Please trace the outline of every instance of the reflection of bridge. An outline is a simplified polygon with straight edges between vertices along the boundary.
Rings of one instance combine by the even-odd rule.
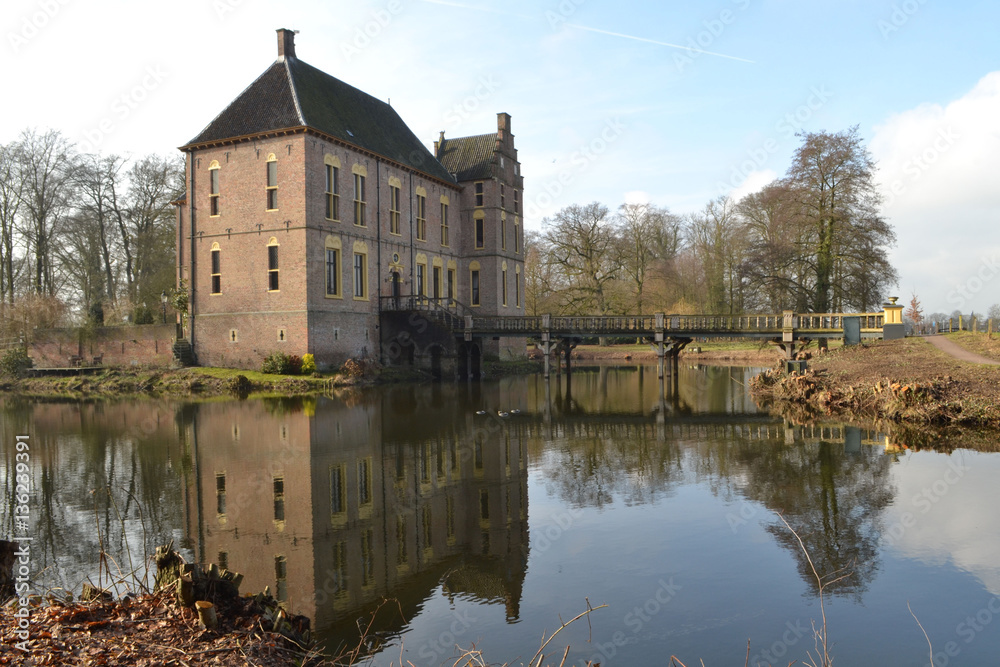
[[[551,352],[564,353],[568,369],[571,351],[584,337],[630,337],[647,339],[658,354],[659,377],[663,376],[665,359],[671,362],[671,372],[676,369],[677,357],[682,349],[696,338],[741,338],[766,340],[780,347],[788,359],[792,359],[796,349],[815,339],[843,338],[848,345],[866,339],[893,338],[902,336],[901,306],[886,304],[882,313],[852,313],[798,314],[788,310],[778,314],[742,315],[668,315],[661,313],[651,315],[593,316],[510,316],[482,315],[452,300],[411,297],[395,297],[381,300],[384,312],[418,312],[468,343],[481,339],[504,337],[531,337],[539,340],[538,346],[545,356],[545,376],[549,377],[549,359]]]
[[[859,451],[862,445],[884,447],[887,443],[885,436],[876,431],[849,426],[830,425],[798,426],[763,415],[727,415],[739,421],[720,420],[718,416],[702,415],[686,416],[681,420],[662,423],[654,416],[630,415],[604,415],[589,419],[580,417],[543,419],[536,417],[521,417],[513,422],[526,422],[525,433],[529,438],[543,436],[548,439],[569,437],[609,439],[615,441],[631,439],[640,434],[659,440],[680,440],[703,441],[711,439],[740,440],[755,442],[780,442],[788,445],[830,443],[844,443],[848,452]]]

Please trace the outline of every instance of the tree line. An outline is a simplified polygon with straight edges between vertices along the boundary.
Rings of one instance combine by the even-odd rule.
[[[171,205],[183,192],[183,160],[153,154],[135,158],[123,156],[82,153],[61,132],[27,129],[12,142],[0,145],[0,339],[24,336],[34,327],[54,326],[84,320],[99,322],[149,321],[159,308],[160,294],[175,287],[174,254],[175,213]]]
[[[896,233],[880,212],[882,198],[874,180],[876,165],[855,127],[841,132],[800,133],[801,143],[785,176],[738,200],[725,195],[709,201],[699,212],[681,216],[653,204],[624,203],[613,213],[600,202],[569,206],[543,221],[543,230],[526,235],[525,285],[527,314],[648,314],[652,312],[722,314],[753,312],[868,312],[879,308],[888,290],[897,283],[897,274],[887,258]]]

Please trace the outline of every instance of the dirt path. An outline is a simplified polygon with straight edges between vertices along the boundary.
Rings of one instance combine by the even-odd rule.
[[[936,335],[929,335],[922,338],[941,351],[959,360],[973,363],[991,365],[1000,365],[1000,361],[993,360],[970,351],[962,347],[950,340],[942,336]]]

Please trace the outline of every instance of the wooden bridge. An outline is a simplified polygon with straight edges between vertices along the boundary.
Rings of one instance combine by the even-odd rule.
[[[453,300],[410,297],[383,297],[381,305],[384,311],[421,311],[467,341],[485,337],[510,336],[536,338],[545,360],[545,377],[549,376],[550,353],[564,351],[568,368],[571,350],[585,337],[631,337],[647,339],[657,353],[659,376],[663,375],[665,359],[675,370],[678,353],[696,338],[742,338],[766,340],[780,347],[789,361],[794,358],[796,350],[813,340],[842,338],[851,344],[870,339],[902,337],[902,307],[888,302],[883,311],[875,313],[798,313],[787,311],[777,314],[741,315],[669,315],[662,313],[638,316],[510,316],[478,315],[474,310]]]

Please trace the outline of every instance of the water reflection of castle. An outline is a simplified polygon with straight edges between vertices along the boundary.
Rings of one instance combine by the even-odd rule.
[[[196,558],[242,572],[246,592],[267,586],[295,612],[310,615],[321,634],[349,639],[356,619],[372,609],[384,598],[396,598],[408,619],[439,585],[447,593],[505,605],[508,620],[517,619],[527,559],[527,445],[520,429],[497,421],[458,415],[456,402],[434,400],[429,389],[426,404],[417,396],[413,419],[400,418],[387,391],[346,403],[336,400],[279,404],[256,402],[199,405],[187,421],[185,437],[195,465],[185,493],[187,533],[193,539]]]

